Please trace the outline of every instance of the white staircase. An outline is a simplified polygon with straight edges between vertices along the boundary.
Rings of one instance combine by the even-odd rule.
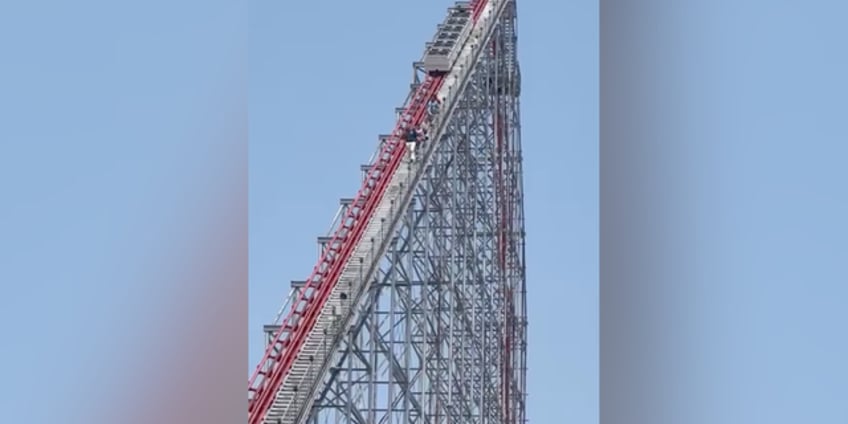
[[[410,167],[402,162],[393,175],[380,203],[375,209],[358,244],[344,267],[338,282],[334,285],[324,306],[320,311],[314,326],[307,336],[288,374],[285,378],[265,419],[266,424],[295,423],[302,411],[308,411],[311,407],[315,383],[320,381],[329,355],[334,353],[335,336],[346,331],[346,325],[349,320],[351,306],[355,304],[352,299],[358,296],[366,286],[365,275],[379,257],[375,257],[385,239],[392,235],[388,231],[391,222],[399,212],[401,186],[407,187]]]
[[[323,281],[331,286],[329,295],[308,332],[300,343],[300,347],[262,420],[266,424],[301,424],[307,419],[317,390],[336,352],[339,340],[355,317],[357,301],[366,291],[390,240],[393,236],[412,196],[411,188],[415,187],[423,169],[442,138],[445,125],[456,106],[456,98],[462,91],[481,52],[491,36],[496,21],[508,0],[489,0],[465,42],[457,46],[461,51],[451,71],[445,76],[429,80],[431,84],[439,84],[437,93],[421,89],[420,94],[435,95],[443,104],[431,125],[430,140],[417,155],[417,160],[410,164],[408,151],[392,174],[379,202],[372,212],[361,236],[347,258],[337,258],[345,261],[337,281]],[[405,150],[404,142],[397,140],[389,153],[394,157],[398,149]],[[427,99],[413,98],[410,102],[426,103]],[[291,316],[299,320],[303,316]],[[297,348],[296,343],[288,348]]]

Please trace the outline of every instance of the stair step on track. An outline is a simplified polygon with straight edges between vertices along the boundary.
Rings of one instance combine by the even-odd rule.
[[[401,190],[399,183],[408,177],[408,167],[401,165],[391,178],[380,202],[374,210],[363,232],[362,236],[343,269],[338,283],[348,282],[348,287],[338,285],[334,286],[323,308],[318,314],[314,326],[305,338],[298,356],[292,364],[289,373],[281,386],[281,391],[269,410],[268,418],[285,419],[284,423],[294,419],[307,400],[309,388],[305,386],[317,379],[319,371],[318,365],[326,359],[326,353],[322,353],[322,330],[330,324],[333,317],[332,308],[336,308],[337,316],[348,317],[352,309],[349,305],[344,305],[340,295],[343,290],[357,290],[362,286],[361,275],[369,265],[363,262],[380,243],[379,237],[383,229],[385,220],[392,218],[389,216],[394,207],[393,202]],[[297,392],[290,390],[296,386],[302,389]],[[322,237],[321,242],[327,243],[331,240]],[[313,361],[308,359],[311,354]]]
[[[388,218],[392,210],[391,200],[401,192],[400,183],[408,180],[411,171],[407,165],[399,164],[379,204],[372,213],[360,240],[354,248],[353,256],[343,268],[340,283],[347,282],[351,290],[359,288],[364,282],[359,279],[360,275],[369,264],[358,264],[360,258],[371,253],[380,242],[379,237],[383,229],[382,220]],[[314,326],[306,336],[300,354],[307,354],[306,358],[298,357],[293,364],[288,377],[281,388],[292,389],[296,383],[299,388],[305,382],[312,382],[319,372],[317,364],[321,364],[327,355],[333,352],[323,352],[315,357],[316,363],[308,360],[308,353],[318,353],[322,338],[322,331],[332,319],[331,308],[335,307],[338,312],[342,312],[345,318],[349,317],[350,307],[341,307],[340,291],[349,288],[335,286],[324,308],[318,315]],[[308,405],[309,388],[305,387],[297,392],[283,390],[277,397],[269,411],[269,418],[284,419],[284,423],[291,424],[304,406]],[[420,113],[420,107],[427,98],[432,80],[427,80],[412,98],[403,119],[409,119]],[[481,21],[490,20],[494,10],[481,15]],[[489,31],[474,31],[475,38],[485,34]],[[459,75],[452,75],[454,81],[458,81]],[[466,68],[458,73],[468,72]],[[469,44],[474,44],[474,40],[469,40]],[[383,160],[387,159],[383,150]]]

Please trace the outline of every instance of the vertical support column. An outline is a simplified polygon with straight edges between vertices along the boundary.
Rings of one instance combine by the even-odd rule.
[[[316,405],[314,418],[323,424],[331,422],[418,423],[523,424],[525,418],[526,311],[523,260],[523,224],[520,145],[514,31],[514,16],[502,19],[491,50],[481,56],[464,91],[452,94],[460,98],[441,141],[426,164],[409,210],[405,211],[400,231],[393,236],[372,292],[362,297],[368,305],[350,305],[366,311],[345,330],[344,344],[337,353],[340,358],[327,380],[325,394]]]

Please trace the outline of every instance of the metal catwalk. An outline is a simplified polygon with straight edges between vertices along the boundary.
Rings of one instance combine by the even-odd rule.
[[[524,255],[524,228],[519,100],[520,76],[516,54],[516,14],[515,1],[458,2],[450,11],[428,51],[438,44],[440,35],[456,24],[455,38],[456,51],[464,47],[468,57],[458,53],[448,72],[436,72],[423,61],[417,63],[413,89],[399,119],[409,125],[430,125],[431,138],[422,143],[415,159],[398,139],[403,123],[390,135],[383,136],[372,163],[364,167],[363,187],[379,187],[373,169],[381,167],[387,189],[368,207],[369,196],[343,200],[336,227],[344,228],[345,216],[362,213],[361,233],[350,223],[350,241],[333,234],[320,238],[322,258],[331,256],[329,270],[338,262],[336,275],[316,265],[317,278],[292,283],[292,292],[276,323],[266,326],[269,347],[249,386],[249,423],[469,423],[526,423],[526,285]],[[440,111],[430,118],[411,109],[431,106],[434,99]]]

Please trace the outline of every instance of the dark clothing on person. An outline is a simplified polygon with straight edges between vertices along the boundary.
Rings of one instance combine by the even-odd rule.
[[[406,135],[406,141],[409,142],[415,142],[417,139],[417,132],[413,129],[408,129]]]

